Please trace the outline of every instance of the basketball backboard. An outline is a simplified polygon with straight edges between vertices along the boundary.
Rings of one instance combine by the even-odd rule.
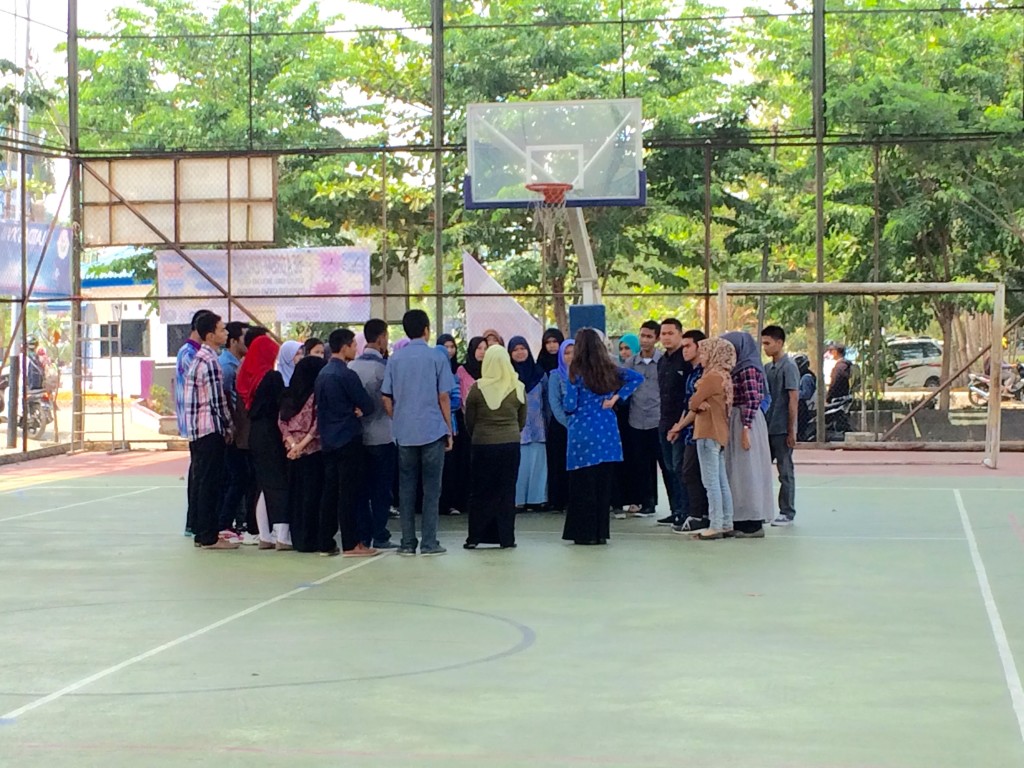
[[[565,199],[567,207],[600,206],[638,206],[646,204],[646,179],[643,169],[642,127],[642,101],[637,99],[549,102],[485,103],[469,105],[467,131],[468,174],[464,184],[465,205],[470,209],[527,207],[542,199],[542,194],[525,189],[527,184],[561,182],[573,184]]]

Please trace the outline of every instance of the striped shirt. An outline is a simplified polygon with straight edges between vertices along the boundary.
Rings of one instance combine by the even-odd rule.
[[[184,392],[187,426],[187,437],[191,442],[211,434],[227,435],[232,425],[223,386],[222,372],[215,350],[204,344],[196,354],[195,359],[185,378]]]

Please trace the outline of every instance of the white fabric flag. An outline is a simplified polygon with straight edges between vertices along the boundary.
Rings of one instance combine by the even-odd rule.
[[[470,336],[475,336],[487,329],[497,330],[507,343],[512,336],[522,336],[527,340],[534,355],[540,352],[539,347],[544,329],[540,322],[517,302],[469,253],[463,252],[466,323]],[[496,294],[488,296],[476,296],[472,294]]]

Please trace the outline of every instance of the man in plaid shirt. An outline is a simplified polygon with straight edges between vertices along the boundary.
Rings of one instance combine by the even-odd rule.
[[[197,319],[196,330],[202,341],[202,345],[186,375],[184,386],[187,431],[192,459],[196,514],[195,546],[207,549],[236,549],[240,546],[237,540],[220,539],[218,533],[218,515],[226,445],[233,440],[231,417],[223,387],[223,375],[218,359],[218,349],[227,342],[227,333],[225,324],[218,315],[210,313]]]

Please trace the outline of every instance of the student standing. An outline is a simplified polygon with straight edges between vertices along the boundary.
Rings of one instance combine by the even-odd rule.
[[[320,372],[326,365],[326,360],[319,356],[311,355],[300,360],[296,367],[289,386],[282,395],[279,419],[279,427],[288,461],[287,468],[289,484],[288,496],[290,507],[289,521],[292,544],[298,552],[318,552],[319,513],[324,487],[324,469],[315,408],[314,386]]]
[[[470,478],[469,528],[465,548],[472,549],[483,543],[497,544],[503,549],[515,547],[516,484],[520,450],[520,436],[527,419],[527,410],[525,388],[512,365],[508,353],[503,347],[495,346],[487,350],[482,369],[482,376],[470,390],[466,404],[466,422],[472,438],[472,468]]]
[[[643,377],[633,371],[616,366],[596,331],[586,328],[577,332],[564,401],[564,408],[569,417],[567,463],[570,479],[569,501],[562,538],[582,545],[605,544],[610,536],[609,513],[611,502],[611,477],[617,463],[621,463],[623,458],[621,442],[614,410],[617,403],[628,398],[642,383]]]
[[[283,343],[280,348],[277,364],[277,369],[284,381],[284,386],[289,386],[291,378],[298,363],[304,355],[304,348],[301,342],[293,340],[288,340]]]
[[[549,507],[556,512],[565,512],[568,498],[568,476],[566,468],[566,459],[568,440],[568,417],[563,406],[569,368],[573,357],[574,339],[567,339],[560,344],[558,356],[559,365],[548,377],[548,402],[551,417],[548,423],[547,441],[549,461],[548,469]]]
[[[692,365],[684,359],[682,352],[682,325],[677,318],[667,318],[661,322],[660,340],[665,353],[658,362],[660,409],[659,435],[667,477],[670,514],[658,520],[658,525],[670,526],[683,524],[688,514],[688,497],[681,479],[685,446],[678,441],[672,443],[667,438],[667,431],[683,417],[686,401],[685,382],[692,370]]]
[[[329,335],[330,360],[317,377],[314,387],[317,419],[321,440],[325,472],[324,492],[320,510],[319,547],[321,556],[332,556],[340,553],[333,536],[341,530],[341,553],[346,557],[371,557],[379,554],[379,550],[366,546],[359,538],[358,504],[364,477],[364,458],[361,417],[374,415],[375,406],[356,373],[350,370],[347,364],[355,359],[356,345],[354,332],[348,329],[337,329]]]
[[[209,310],[204,309],[195,313],[191,319],[190,334],[178,351],[176,357],[175,401],[177,424],[179,437],[188,438],[188,418],[185,397],[185,380],[197,353],[202,345],[202,340],[197,331],[197,320],[206,314],[210,314]],[[193,536],[196,530],[195,521],[195,485],[193,481],[193,466],[190,441],[190,464],[187,476],[187,506],[185,536]]]
[[[393,483],[397,468],[397,448],[394,443],[391,420],[384,408],[381,391],[386,369],[386,356],[389,345],[389,330],[386,322],[380,319],[372,319],[364,325],[365,346],[361,355],[347,366],[358,376],[367,394],[374,403],[374,412],[362,418],[364,455],[366,471],[359,502],[358,519],[361,527],[359,535],[364,546],[376,549],[393,549],[398,546],[391,541],[391,534],[388,529],[389,513],[393,500]]]
[[[526,424],[522,431],[520,460],[516,491],[516,506],[521,509],[531,510],[543,507],[547,502],[547,473],[545,379],[544,371],[535,361],[526,339],[520,336],[510,338],[508,349],[514,367],[525,389],[528,411]]]
[[[660,324],[655,321],[647,321],[641,327],[638,338],[639,350],[624,365],[644,377],[644,381],[630,399],[626,435],[624,441],[628,447],[624,453],[629,481],[627,499],[633,517],[654,517],[657,504],[657,488],[659,467],[664,475],[665,470],[658,432],[660,421],[660,396],[657,365],[662,353],[655,348],[660,332]]]
[[[237,388],[246,408],[250,424],[249,443],[256,483],[257,503],[256,511],[260,550],[288,551],[293,549],[290,533],[290,509],[288,495],[289,486],[287,460],[278,421],[281,401],[285,388],[282,375],[272,367],[279,351],[277,343],[268,336],[261,336],[253,342],[238,372]]]
[[[223,492],[219,516],[219,527],[222,532],[232,530],[241,534],[247,529],[247,512],[244,502],[250,479],[248,448],[248,420],[239,415],[245,411],[241,406],[235,390],[235,384],[238,370],[247,350],[244,340],[244,333],[248,327],[245,323],[234,321],[226,324],[227,342],[218,359],[223,374],[223,387],[232,419],[234,439],[226,448]],[[245,434],[241,433],[244,424]]]
[[[770,325],[762,330],[762,348],[772,361],[765,366],[765,370],[771,402],[766,418],[771,456],[777,467],[778,476],[781,485],[778,498],[779,514],[771,523],[776,527],[784,527],[792,524],[795,517],[795,479],[793,453],[796,443],[799,406],[800,373],[796,363],[785,351],[786,332],[779,325]]]
[[[694,426],[692,422],[682,430],[679,442],[683,442],[682,481],[687,495],[687,516],[682,524],[675,524],[672,528],[673,533],[684,534],[691,534],[706,528],[710,525],[709,517],[708,496],[704,485],[697,444],[694,434]],[[692,329],[683,333],[681,349],[684,361],[692,367],[686,378],[684,389],[684,413],[691,408],[690,401],[703,374],[703,368],[700,361],[699,343],[707,337],[701,330]]]
[[[430,336],[430,320],[423,310],[410,310],[403,316],[403,327],[409,342],[403,349],[396,351],[389,361],[381,388],[385,409],[392,418],[392,425],[399,453],[400,511],[403,537],[397,554],[404,556],[415,556],[419,544],[421,554],[426,556],[446,554],[446,550],[437,540],[439,498],[445,452],[452,448],[450,392],[454,383],[449,366],[427,342]],[[415,518],[418,489],[422,481],[422,541],[417,541]]]
[[[725,454],[728,475],[734,506],[734,525],[737,538],[764,538],[763,524],[772,519],[774,504],[772,498],[771,458],[766,424],[761,406],[768,392],[759,347],[751,335],[744,332],[729,332],[720,337],[733,345],[737,360],[732,372],[733,394],[733,407],[730,414],[730,435]]]
[[[729,342],[715,338],[699,341],[699,360],[703,373],[689,401],[689,409],[682,419],[669,433],[669,440],[677,441],[682,430],[692,425],[700,460],[701,472],[709,503],[710,525],[693,537],[699,540],[715,540],[734,536],[732,497],[725,464],[724,449],[730,440],[729,413],[732,397],[731,373],[736,357],[735,350]]]
[[[186,429],[195,466],[195,546],[215,550],[238,549],[238,540],[219,537],[218,515],[220,503],[225,447],[232,439],[230,414],[223,388],[222,372],[217,359],[217,350],[226,342],[227,334],[224,323],[219,316],[208,312],[197,319],[196,330],[203,342],[186,375],[183,389],[186,417]]]

